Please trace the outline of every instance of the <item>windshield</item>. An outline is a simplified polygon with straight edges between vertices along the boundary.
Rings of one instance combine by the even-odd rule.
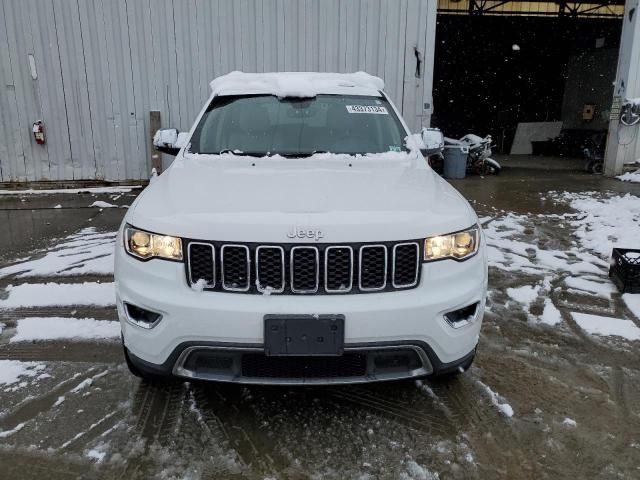
[[[190,149],[191,153],[214,154],[226,152],[258,156],[279,154],[285,156],[308,156],[314,153],[342,153],[351,155],[405,150],[404,145],[405,131],[387,100],[381,97],[334,95],[321,95],[306,99],[280,98],[270,95],[255,95],[251,96],[223,96],[215,98],[202,118],[193,135]]]

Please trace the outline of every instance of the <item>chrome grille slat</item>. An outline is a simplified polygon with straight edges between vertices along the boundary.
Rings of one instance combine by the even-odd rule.
[[[325,248],[324,253],[324,287],[326,292],[333,293],[347,293],[351,291],[353,287],[353,271],[354,267],[353,256],[353,249],[349,246],[330,246]],[[337,268],[336,261],[334,261],[333,269],[331,268],[330,261],[330,255],[332,251],[337,251],[339,256],[344,250],[348,251],[349,260],[348,281],[344,288],[330,286],[336,281],[332,276],[340,276],[336,272]],[[343,258],[337,260],[344,262]]]
[[[187,253],[188,259],[190,276],[189,280],[191,284],[195,284],[202,278],[206,283],[205,288],[214,288],[216,284],[216,276],[215,247],[211,244],[200,242],[191,242],[188,247]],[[209,270],[207,265],[210,259],[211,266]]]
[[[267,291],[271,293],[280,293],[284,292],[286,283],[285,270],[285,253],[283,248],[278,246],[257,246],[256,251],[255,267],[256,269],[256,287],[258,291],[263,293]],[[278,252],[279,260],[272,258],[267,259],[268,252],[274,252]],[[275,272],[274,263],[280,264],[277,273]],[[269,285],[270,282],[279,285]]]
[[[317,247],[303,246],[294,246],[290,252],[290,279],[291,291],[294,293],[317,293],[319,285],[319,251]],[[313,272],[308,266],[314,265]]]
[[[398,243],[393,246],[392,263],[392,284],[394,288],[409,288],[416,285],[418,280],[419,266],[420,259],[419,256],[419,244],[415,242]],[[410,250],[415,256],[415,260],[412,262]],[[397,281],[399,276],[401,281]],[[403,270],[400,272],[397,270]]]
[[[384,290],[387,284],[388,265],[388,255],[386,246],[381,244],[361,246],[359,254],[359,287],[361,291],[379,291]],[[384,263],[383,270],[378,271],[378,263]],[[384,260],[382,261],[379,257],[382,252]]]
[[[251,243],[246,244],[196,240],[185,240],[185,262],[187,283],[192,286],[202,277],[207,283],[203,290],[252,294],[272,294],[294,295],[313,294],[344,294],[371,293],[415,288],[419,284],[422,267],[420,241],[390,242],[371,244],[300,244],[262,245]]]
[[[221,267],[222,285],[223,289],[228,291],[245,292],[249,290],[251,286],[250,278],[251,269],[250,250],[246,245],[226,244],[221,247]],[[242,264],[240,251],[244,251],[246,261],[244,266]]]

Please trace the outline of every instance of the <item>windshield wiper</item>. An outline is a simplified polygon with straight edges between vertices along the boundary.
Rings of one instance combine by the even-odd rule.
[[[242,156],[261,157],[265,157],[271,155],[267,152],[252,152],[236,151],[229,149],[222,149],[218,154],[220,155],[225,154],[229,154],[237,156]]]
[[[311,152],[304,152],[282,153],[278,153],[279,155],[284,157],[287,158],[304,158],[312,156],[316,154],[321,154],[328,153],[327,151],[321,150],[315,150]]]

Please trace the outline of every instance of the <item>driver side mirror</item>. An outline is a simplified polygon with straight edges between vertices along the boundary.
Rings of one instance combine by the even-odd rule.
[[[153,138],[153,144],[156,149],[164,153],[174,156],[176,156],[182,147],[183,148],[188,142],[188,138],[189,134],[186,132],[178,132],[178,130],[174,128],[168,129],[161,129],[156,132]]]
[[[436,128],[423,128],[421,133],[422,135],[422,139],[426,149],[429,151],[438,151],[445,147],[444,136],[440,129]]]

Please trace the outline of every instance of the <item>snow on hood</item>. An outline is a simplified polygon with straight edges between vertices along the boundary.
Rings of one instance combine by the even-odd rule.
[[[363,72],[359,72],[348,74],[304,72],[258,73],[246,73],[238,71],[234,71],[228,74],[216,78],[210,84],[213,95],[266,94],[271,94],[281,98],[286,97],[308,98],[323,94],[349,93],[354,94],[379,95],[379,91],[384,89],[384,83],[382,79]]]
[[[196,239],[231,241],[288,242],[287,233],[294,227],[308,227],[322,230],[325,242],[385,241],[415,239],[459,230],[473,225],[478,220],[474,212],[456,190],[429,169],[422,159],[406,153],[388,153],[357,158],[343,155],[319,154],[303,159],[264,158],[260,159],[230,155],[187,155],[184,159],[179,157],[170,168],[145,190],[127,216],[127,221],[136,227],[160,233]]]

